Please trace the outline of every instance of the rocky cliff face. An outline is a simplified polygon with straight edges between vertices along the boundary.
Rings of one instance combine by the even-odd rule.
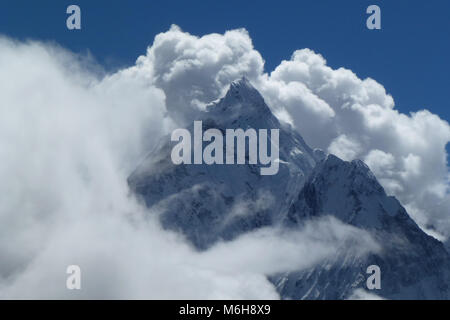
[[[326,159],[318,164],[308,179],[299,195],[290,208],[283,224],[288,228],[304,223],[309,219],[326,215],[331,215],[346,223],[368,231],[382,247],[381,252],[362,258],[356,258],[349,254],[344,253],[339,261],[327,261],[322,265],[303,272],[280,275],[273,278],[279,291],[285,298],[302,299],[337,299],[349,297],[355,288],[364,288],[367,275],[366,270],[369,265],[378,265],[381,270],[381,290],[376,290],[377,294],[390,299],[449,299],[449,256],[442,243],[424,233],[409,216],[399,202],[393,197],[389,197],[365,164],[358,160],[346,162],[330,154]]]

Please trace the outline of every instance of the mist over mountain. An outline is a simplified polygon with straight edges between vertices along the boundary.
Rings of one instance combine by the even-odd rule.
[[[199,114],[206,128],[216,128],[223,131],[228,128],[280,129],[279,173],[273,176],[259,176],[258,165],[226,165],[188,164],[174,165],[169,156],[173,145],[167,136],[147,157],[128,179],[130,187],[146,204],[157,212],[163,227],[182,233],[197,249],[204,250],[221,241],[230,241],[251,231],[266,227],[277,227],[286,231],[298,229],[319,218],[329,217],[366,232],[372,236],[373,243],[381,247],[378,251],[366,254],[358,254],[358,242],[353,238],[336,249],[333,255],[309,269],[268,275],[274,284],[283,299],[349,299],[357,289],[366,289],[367,267],[372,264],[381,267],[382,287],[374,293],[388,299],[445,299],[449,297],[450,271],[449,255],[441,242],[423,232],[394,197],[388,196],[368,167],[360,159],[348,162],[308,146],[300,135],[288,125],[282,125],[272,113],[262,97],[245,77],[232,83],[224,98],[207,106],[206,110]],[[318,239],[327,235],[317,234]]]
[[[441,244],[450,236],[448,173],[445,145],[450,141],[450,126],[434,112],[423,110],[409,114],[401,113],[385,86],[370,78],[362,79],[350,69],[330,67],[323,56],[307,48],[297,50],[270,71],[262,55],[253,46],[249,33],[244,29],[194,36],[175,26],[157,35],[135,64],[104,74],[95,62],[52,43],[0,37],[0,168],[2,200],[0,204],[0,299],[209,299],[350,298],[447,297],[448,257]],[[174,165],[171,159],[173,129],[185,128],[192,134],[194,120],[202,121],[203,129],[256,128],[279,130],[279,169],[275,175],[260,175],[269,165],[260,164],[228,165]],[[368,291],[364,284],[369,263],[381,266],[381,290]],[[66,290],[67,266],[78,265],[82,271],[82,290]]]

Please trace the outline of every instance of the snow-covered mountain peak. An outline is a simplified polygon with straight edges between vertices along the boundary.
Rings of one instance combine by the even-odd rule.
[[[321,216],[332,216],[344,223],[363,230],[371,235],[376,243],[382,245],[382,251],[365,257],[340,256],[308,269],[269,277],[283,298],[296,299],[341,299],[350,297],[354,289],[365,287],[366,267],[375,264],[381,268],[383,283],[379,295],[388,298],[448,298],[450,294],[449,256],[442,243],[424,233],[415,223],[396,199],[388,196],[368,167],[360,160],[344,161],[333,155],[327,155],[321,150],[310,148],[298,133],[288,126],[281,125],[259,93],[245,77],[232,83],[224,97],[208,106],[205,112],[200,112],[194,120],[202,120],[203,129],[216,128],[223,132],[227,129],[279,129],[279,171],[275,175],[260,176],[261,163],[233,165],[213,164],[173,164],[170,156],[173,145],[169,136],[162,140],[159,148],[149,155],[128,179],[130,187],[148,206],[155,208],[164,227],[181,233],[199,249],[206,249],[218,241],[227,241],[259,228],[273,226],[292,229]],[[192,135],[194,127],[192,123],[187,129]]]
[[[261,175],[260,170],[264,165],[259,162],[251,165],[247,159],[245,164],[236,165],[212,164],[184,164],[176,165],[171,162],[170,153],[174,144],[169,137],[161,142],[161,147],[147,157],[129,178],[130,187],[143,198],[148,206],[157,206],[164,226],[171,229],[180,230],[199,248],[206,248],[219,239],[231,239],[247,231],[272,224],[287,212],[289,206],[316,164],[317,157],[300,135],[289,127],[281,126],[259,93],[246,79],[242,79],[232,83],[226,95],[219,101],[212,104],[195,120],[202,120],[203,132],[212,127],[224,133],[229,129],[254,129],[279,130],[279,138],[277,142],[279,169],[275,175]],[[185,128],[193,135],[193,124]],[[224,144],[224,155],[227,148]]]
[[[207,106],[207,110],[206,117],[214,119],[216,123],[233,128],[239,127],[244,129],[249,127],[258,128],[279,128],[280,124],[267,105],[259,92],[252,85],[247,78],[244,77],[231,83],[227,92],[224,97],[217,102]]]
[[[227,96],[239,97],[242,99],[246,99],[250,101],[253,100],[261,100],[262,98],[260,94],[254,87],[246,77],[245,76],[241,78],[232,82],[227,93]]]

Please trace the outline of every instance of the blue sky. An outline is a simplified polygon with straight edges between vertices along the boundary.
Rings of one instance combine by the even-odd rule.
[[[266,61],[266,71],[271,71],[284,59],[289,59],[295,49],[308,47],[323,55],[334,69],[342,66],[353,70],[360,78],[371,77],[382,83],[395,100],[398,109],[405,112],[427,108],[446,120],[450,119],[450,105],[447,99],[450,69],[450,2],[442,0],[414,1],[347,0],[285,1],[199,1],[141,0],[121,1],[79,0],[67,1],[41,0],[37,1],[3,0],[0,4],[0,33],[20,39],[36,39],[56,42],[76,52],[85,53],[88,49],[107,70],[133,64],[137,56],[144,53],[156,34],[167,30],[173,22],[185,31],[198,35],[214,32],[222,33],[229,29],[244,27],[249,31],[256,49],[260,51]],[[80,5],[82,12],[82,31],[70,31],[66,29],[66,7],[71,4]],[[368,15],[364,12],[369,4],[380,5],[382,13],[382,30],[369,30],[364,26]]]

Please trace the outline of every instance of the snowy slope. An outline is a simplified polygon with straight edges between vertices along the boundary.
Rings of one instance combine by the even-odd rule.
[[[363,258],[356,258],[346,253],[337,261],[326,261],[321,266],[302,272],[279,275],[272,279],[283,297],[297,299],[335,299],[348,298],[355,288],[365,288],[367,266],[374,264],[381,268],[381,290],[375,290],[376,294],[392,299],[450,299],[449,256],[442,243],[424,233],[409,216],[405,210],[394,197],[389,197],[365,164],[358,160],[346,162],[330,154],[326,159],[318,164],[296,200],[291,207],[284,223],[289,228],[302,224],[310,218],[331,215],[344,222],[370,232],[383,249],[380,253]],[[346,263],[342,263],[342,259],[347,259]]]

